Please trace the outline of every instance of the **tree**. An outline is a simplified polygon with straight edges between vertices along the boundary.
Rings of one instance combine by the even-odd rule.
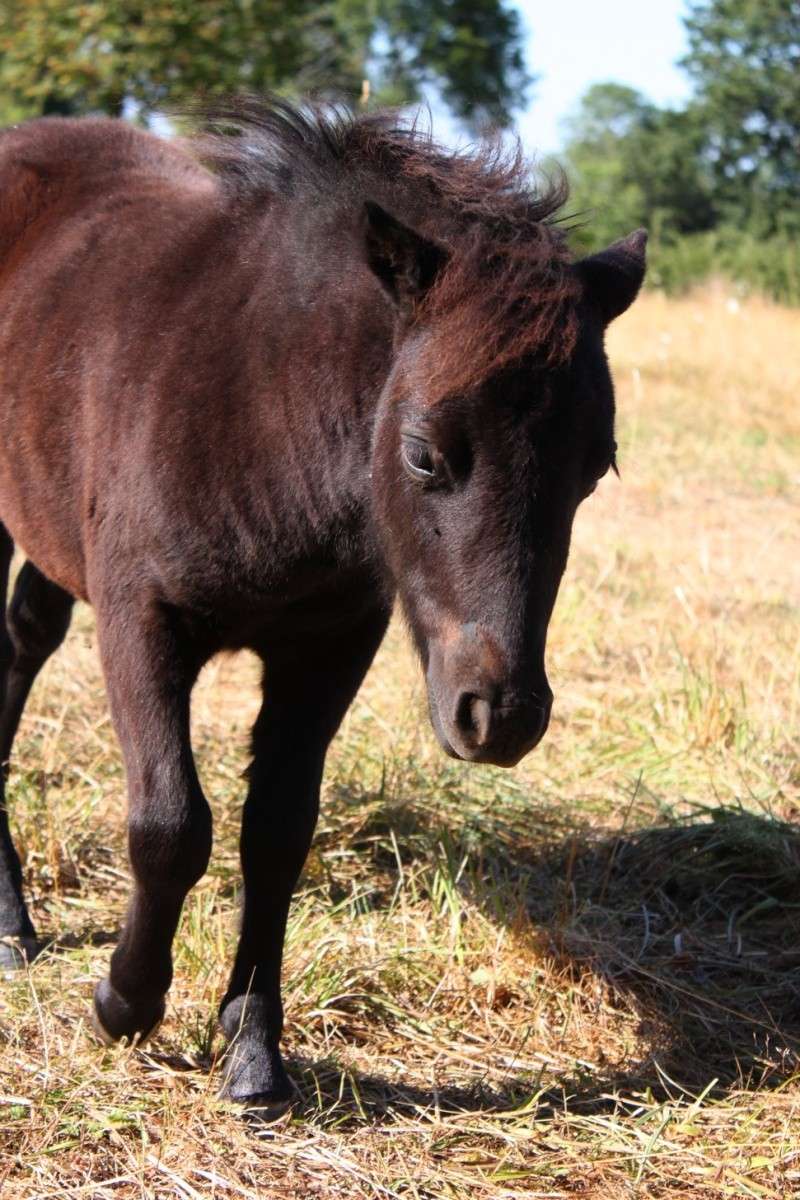
[[[577,241],[604,243],[637,226],[647,226],[652,233],[666,237],[709,229],[715,222],[712,185],[704,159],[705,132],[692,110],[659,109],[634,89],[614,82],[591,86],[568,125],[567,166],[572,179],[571,211],[587,216],[587,230],[582,240],[579,230]]]
[[[510,123],[512,111],[523,106],[530,81],[525,65],[521,44],[521,30],[517,12],[498,0],[438,0],[426,3],[422,0],[391,0],[382,4],[377,41],[385,40],[387,50],[380,68],[382,85],[395,88],[398,100],[419,97],[419,85],[425,82],[438,86],[445,100],[456,115],[474,125],[506,126]]]
[[[84,4],[50,0],[8,0],[0,4],[0,55],[0,84],[16,106],[26,112],[104,111],[117,115],[127,97],[148,111],[171,99],[179,102],[199,90],[225,91],[238,84],[257,87],[275,83],[285,72],[298,69],[306,32],[303,28],[303,0],[257,0],[253,4],[218,3],[213,0],[174,0],[155,6],[143,0],[91,0]]]
[[[696,103],[708,133],[708,153],[722,205],[731,220],[748,222],[752,228],[766,234],[779,227],[800,231],[800,0],[694,0],[685,19],[689,40],[689,52],[682,62],[696,86]]]
[[[322,92],[339,98],[356,99],[365,76],[374,81],[375,98],[406,102],[417,98],[423,85],[435,85],[456,114],[474,125],[509,123],[512,109],[522,104],[529,81],[522,57],[520,20],[504,0],[271,0],[162,0],[157,5],[143,0],[86,0],[85,4],[55,0],[0,0],[0,85],[9,117],[55,111],[120,113],[124,100],[135,101],[144,115],[169,105],[178,105],[203,94],[272,89]]]

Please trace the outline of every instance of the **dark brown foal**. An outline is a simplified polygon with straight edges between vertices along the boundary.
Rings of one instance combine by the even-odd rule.
[[[0,567],[4,592],[14,543],[27,554],[0,636],[0,747],[5,765],[31,682],[66,633],[74,596],[92,603],[110,706],[127,773],[132,896],[109,973],[95,992],[95,1026],[104,1039],[146,1037],[162,1018],[172,974],[171,946],[185,896],[207,867],[213,820],[198,780],[190,742],[190,693],[202,665],[220,650],[250,647],[264,662],[264,686],[240,837],[245,904],[238,951],[219,1017],[229,1040],[227,1094],[249,1103],[284,1102],[291,1090],[281,1059],[281,959],[289,902],[313,835],[326,750],[380,643],[396,596],[400,599],[425,673],[432,724],[446,753],[470,761],[512,766],[544,736],[553,702],[544,663],[547,627],[566,562],[574,512],[614,461],[614,398],[603,342],[605,326],[634,300],[645,270],[643,233],[576,263],[553,216],[565,198],[560,189],[537,194],[522,161],[485,150],[449,154],[384,114],[354,117],[273,103],[223,110],[214,129],[186,144],[168,143],[115,121],[46,119],[0,134]],[[10,966],[36,954],[4,805],[0,810],[0,961]]]

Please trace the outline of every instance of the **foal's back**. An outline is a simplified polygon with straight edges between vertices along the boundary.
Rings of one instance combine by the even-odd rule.
[[[204,263],[203,242],[215,243],[218,190],[214,178],[181,149],[117,120],[45,118],[0,133],[0,519],[46,574],[73,594],[86,596],[86,527],[96,505],[96,475],[109,469],[112,446],[122,446],[135,457],[134,424],[141,424],[147,401],[136,373],[156,356],[170,297],[163,294],[162,280],[171,276],[186,295],[186,269],[172,270],[171,261]]]

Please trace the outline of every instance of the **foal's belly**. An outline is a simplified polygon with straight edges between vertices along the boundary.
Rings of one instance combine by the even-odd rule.
[[[73,428],[66,426],[63,410],[45,395],[46,387],[38,385],[33,371],[29,387],[0,368],[0,520],[16,544],[44,575],[76,597],[86,598],[85,558],[81,521],[82,490],[75,462],[75,439],[80,435],[80,419],[73,408]],[[0,337],[0,360],[4,352],[4,339]]]
[[[18,548],[47,578],[76,598],[87,599],[84,552],[77,524],[70,520],[69,499],[53,494],[46,481],[36,472],[10,471],[7,456],[0,449],[0,519]]]

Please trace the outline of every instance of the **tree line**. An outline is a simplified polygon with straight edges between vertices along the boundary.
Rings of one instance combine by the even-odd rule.
[[[682,64],[694,84],[692,100],[682,108],[657,107],[634,89],[612,83],[596,85],[587,92],[568,126],[566,164],[573,182],[571,208],[591,219],[574,236],[588,248],[639,224],[648,227],[652,236],[653,278],[667,288],[675,289],[717,272],[791,302],[800,303],[800,0],[695,0],[687,9],[688,51]]]
[[[244,90],[310,92],[354,102],[368,78],[374,103],[405,104],[416,101],[426,86],[434,86],[456,116],[476,128],[508,125],[513,109],[524,105],[530,80],[525,64],[519,15],[503,0],[81,0],[0,0],[0,115],[7,119],[46,113],[120,112],[131,103],[142,116],[206,96]]]

